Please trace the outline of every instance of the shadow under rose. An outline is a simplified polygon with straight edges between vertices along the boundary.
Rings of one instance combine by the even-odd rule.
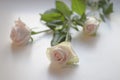
[[[26,44],[28,45],[22,46],[18,46],[11,44],[11,54],[13,59],[16,60],[25,60],[29,58],[31,54],[32,46],[32,44],[30,43]]]
[[[14,65],[14,64],[18,64],[22,62],[26,64],[28,64],[30,59],[31,54],[31,50],[32,46],[33,45],[29,44],[26,46],[22,47],[14,46],[8,42],[9,43],[5,43],[2,47],[0,53],[0,62],[2,65],[7,64],[8,64],[8,68],[9,66],[9,64]]]
[[[13,53],[18,52],[19,52],[28,48],[31,48],[32,47],[32,43],[31,42],[27,43],[29,44],[23,45],[18,46],[12,43],[11,44],[11,50]]]
[[[71,65],[64,65],[64,66],[56,64],[50,64],[50,65],[48,69],[49,74],[54,77],[59,78],[66,78],[74,74],[75,70],[76,72],[78,68],[78,65],[77,64]]]
[[[100,35],[98,34],[90,36],[91,35],[86,35],[85,33],[81,32],[76,36],[75,37],[73,40],[74,40],[74,45],[78,47],[79,46],[86,48],[90,48],[90,49],[95,47],[97,43],[100,38]]]

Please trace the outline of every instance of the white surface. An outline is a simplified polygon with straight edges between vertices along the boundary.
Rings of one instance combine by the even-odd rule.
[[[0,80],[120,80],[120,14],[120,10],[118,9],[120,1],[118,0],[114,0],[115,5],[114,7],[115,12],[111,15],[111,19],[109,23],[108,24],[102,23],[99,29],[98,34],[96,37],[86,37],[82,35],[83,34],[76,32],[71,33],[76,35],[73,36],[72,44],[74,49],[80,58],[80,62],[78,65],[74,66],[70,66],[60,69],[55,68],[51,68],[50,64],[46,56],[46,48],[50,46],[50,41],[52,37],[50,34],[42,34],[35,37],[35,39],[34,43],[30,44],[25,47],[21,48],[15,48],[11,46],[11,41],[9,37],[10,32],[15,20],[19,17],[28,25],[32,28],[33,27],[40,26],[42,31],[45,26],[40,23],[39,20],[39,12],[43,12],[51,7],[54,7],[54,0],[34,0],[22,1],[14,1],[11,0],[7,1],[1,1],[0,4]]]

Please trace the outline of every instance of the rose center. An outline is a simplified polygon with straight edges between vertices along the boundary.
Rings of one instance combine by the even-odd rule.
[[[94,27],[96,26],[92,24],[87,26],[87,31],[91,32],[92,30],[93,32]]]
[[[63,57],[62,56],[59,52],[55,52],[54,56],[58,62],[59,61],[62,60]]]

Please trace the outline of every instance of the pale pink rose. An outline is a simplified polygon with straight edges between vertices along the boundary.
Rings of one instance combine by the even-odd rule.
[[[88,34],[89,35],[97,34],[96,33],[98,28],[100,23],[101,22],[94,17],[88,17],[86,21],[85,20],[84,28],[84,32]]]
[[[52,63],[63,64],[73,64],[79,62],[79,60],[77,56],[73,50],[71,46],[70,42],[63,42],[57,45],[47,49],[47,53],[48,57]]]
[[[31,37],[31,31],[19,18],[16,22],[15,20],[15,26],[12,28],[11,32],[10,37],[13,43],[13,44],[18,45],[24,45],[28,43]]]

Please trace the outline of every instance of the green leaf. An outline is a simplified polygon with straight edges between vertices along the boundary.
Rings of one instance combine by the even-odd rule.
[[[70,17],[72,13],[72,12],[69,8],[64,2],[57,0],[56,1],[56,9],[62,13],[66,18],[70,18]]]
[[[60,20],[54,20],[56,21],[52,21],[51,23],[59,25],[62,25],[64,22]]]
[[[107,3],[106,0],[99,0],[98,5],[98,7],[99,9],[104,7]]]
[[[32,43],[34,41],[32,37],[30,38],[31,40]]]
[[[108,15],[113,12],[113,3],[110,3],[109,5],[104,8],[103,9],[104,14],[107,15]]]
[[[58,31],[56,31],[55,33],[54,31],[52,42],[51,40],[51,45],[54,46],[58,44],[63,41],[65,41],[66,36],[67,35]]]
[[[78,25],[72,25],[71,27],[77,31],[79,31],[78,27],[76,26]]]
[[[52,21],[54,22],[50,22],[46,23],[47,26],[54,31],[58,28],[60,28],[63,23],[64,22],[58,21]]]
[[[78,18],[77,18],[73,20],[77,23],[76,24],[81,26],[82,28],[84,24],[84,23],[86,20],[86,14],[84,12],[80,19]]]
[[[54,20],[56,21],[48,22],[46,23],[47,27],[48,27],[54,31],[57,29],[60,29],[61,27],[64,23],[63,21],[59,20]]]
[[[105,18],[103,14],[99,14],[101,19],[105,22]]]
[[[31,35],[35,35],[39,33],[38,32],[32,31],[31,30]]]
[[[41,20],[46,21],[44,22],[49,22],[53,21],[58,20],[64,21],[64,17],[58,10],[54,9],[51,9],[47,11],[43,14],[41,14]]]
[[[83,15],[84,12],[85,14],[86,7],[85,0],[72,0],[72,10],[76,12],[77,14],[82,15]]]
[[[53,35],[53,38],[51,42],[51,46],[54,46],[66,40],[66,37],[67,33],[65,32],[59,31],[55,31]],[[71,35],[69,33],[68,38],[69,42],[71,39]]]
[[[84,13],[83,13],[80,19],[81,22],[85,22],[86,18],[86,14]]]
[[[103,11],[103,13],[106,17],[106,15],[110,15],[113,11],[113,3],[110,2],[110,0],[100,0],[98,3],[99,10],[101,8]]]

